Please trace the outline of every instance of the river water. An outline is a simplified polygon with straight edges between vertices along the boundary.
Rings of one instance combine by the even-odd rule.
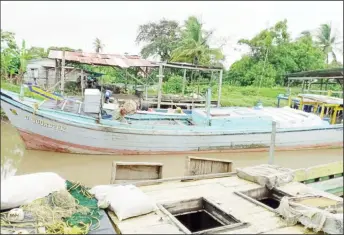
[[[111,166],[113,161],[129,161],[152,162],[160,162],[164,164],[163,171],[163,178],[170,177],[182,176],[184,172],[185,154],[167,155],[87,155],[71,154],[52,152],[26,150],[24,144],[15,128],[9,124],[1,121],[1,156],[2,174],[22,174],[40,172],[54,172],[69,180],[79,181],[87,185],[92,186],[98,184],[109,184],[111,176]],[[275,164],[285,167],[294,168],[308,167],[331,162],[343,160],[343,148],[338,149],[312,150],[275,152]],[[194,156],[211,158],[233,160],[233,168],[267,163],[269,152],[249,153],[225,153],[195,154]]]

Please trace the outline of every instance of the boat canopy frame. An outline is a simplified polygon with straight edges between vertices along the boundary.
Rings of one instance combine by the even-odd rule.
[[[289,89],[293,81],[302,81],[302,91],[304,91],[304,89],[305,85],[307,86],[308,84],[308,89],[305,90],[305,91],[309,91],[313,92],[322,93],[333,93],[343,94],[343,92],[338,91],[340,92],[333,91],[331,92],[327,91],[327,85],[332,83],[329,83],[329,80],[334,79],[336,80],[339,85],[343,88],[344,77],[344,73],[343,68],[332,68],[330,69],[316,70],[299,72],[287,74],[286,76],[288,80],[288,87]],[[312,84],[320,84],[321,86],[320,90],[313,90],[315,91],[310,90],[311,83]],[[323,82],[323,80],[326,80],[325,87],[326,91],[322,90]],[[319,79],[321,83],[316,83]],[[331,84],[335,84],[337,83],[333,83]]]
[[[159,74],[156,76],[159,78],[158,89],[158,99],[157,108],[160,109],[162,96],[162,86],[164,75],[163,76],[163,71],[164,67],[175,68],[184,69],[183,82],[182,93],[184,94],[185,89],[186,77],[186,70],[206,71],[213,72],[217,72],[219,73],[219,77],[218,86],[219,84],[218,92],[217,107],[221,107],[221,96],[222,92],[221,89],[222,87],[223,69],[222,67],[196,65],[187,63],[177,62],[161,62],[156,64],[159,66]]]

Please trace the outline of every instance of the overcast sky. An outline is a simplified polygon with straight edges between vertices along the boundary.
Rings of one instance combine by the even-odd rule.
[[[7,2],[1,1],[1,29],[14,32],[18,41],[25,39],[28,46],[37,46],[46,48],[50,46],[66,46],[88,52],[94,51],[93,44],[95,37],[99,37],[105,45],[104,53],[120,53],[139,54],[140,46],[135,44],[138,26],[151,21],[158,21],[164,17],[171,20],[176,20],[182,23],[188,16],[193,15],[201,17],[207,29],[214,29],[216,40],[225,38],[229,40],[224,49],[226,57],[226,66],[239,59],[243,51],[238,50],[236,43],[239,38],[250,38],[263,29],[274,24],[280,20],[287,19],[290,33],[294,37],[304,30],[313,30],[323,23],[331,22],[338,34],[342,37],[343,33],[343,1],[307,1],[279,2],[275,1],[257,2],[244,1],[240,2],[218,2],[214,1],[202,2],[191,1],[167,2],[137,2],[131,1],[115,2],[66,2]]]

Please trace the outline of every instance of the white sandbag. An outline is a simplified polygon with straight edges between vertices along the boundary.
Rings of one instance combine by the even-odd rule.
[[[9,177],[1,182],[1,210],[3,210],[18,207],[29,203],[35,200],[46,196],[55,191],[66,189],[66,185],[65,180],[58,175],[57,174],[48,172],[49,173],[37,173],[24,175],[14,176]]]
[[[290,169],[277,166],[273,165],[264,164],[260,165],[251,167],[239,168],[236,169],[238,177],[246,180],[260,184],[261,186],[265,186],[270,189],[277,187],[282,186],[294,180],[294,175],[293,170]]]
[[[91,189],[90,192],[95,195],[98,200],[102,200],[110,203],[110,209],[116,214],[117,218],[121,221],[125,219],[150,213],[151,212],[156,210],[156,205],[150,198],[134,185],[126,185],[124,186],[120,185],[118,186],[97,186]]]
[[[335,214],[327,212],[327,211],[293,202],[293,200],[297,199],[301,199],[304,197],[295,197],[291,198],[287,197],[283,197],[278,208],[277,207],[276,212],[282,216],[286,221],[289,226],[295,225],[298,221],[302,224],[307,228],[311,229],[315,232],[323,231],[328,234],[343,234],[343,214]]]

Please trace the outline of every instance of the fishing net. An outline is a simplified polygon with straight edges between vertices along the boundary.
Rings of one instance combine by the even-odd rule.
[[[72,226],[83,226],[84,224],[88,224],[91,230],[97,229],[99,226],[99,221],[101,217],[100,212],[100,210],[97,204],[98,202],[96,198],[91,194],[88,192],[89,188],[87,188],[79,183],[75,183],[68,181],[66,181],[67,187],[67,189],[72,196],[76,199],[79,205],[85,207],[83,208],[88,208],[89,212],[85,214],[80,211],[73,214],[73,215],[66,219],[66,223]]]
[[[100,211],[97,205],[97,200],[88,191],[88,189],[79,183],[75,183],[68,181],[66,181],[67,190],[56,191],[46,197],[38,199],[26,205],[19,207],[24,211],[25,217],[21,223],[14,223],[10,221],[5,213],[1,215],[1,227],[9,227],[15,230],[21,228],[37,228],[36,232],[39,233],[39,228],[44,228],[46,234],[86,234],[91,230],[96,230],[99,226],[99,219],[101,218]]]
[[[123,105],[123,109],[124,108],[127,114],[133,114],[135,113],[137,109],[137,105],[135,101],[131,100],[126,101]]]

